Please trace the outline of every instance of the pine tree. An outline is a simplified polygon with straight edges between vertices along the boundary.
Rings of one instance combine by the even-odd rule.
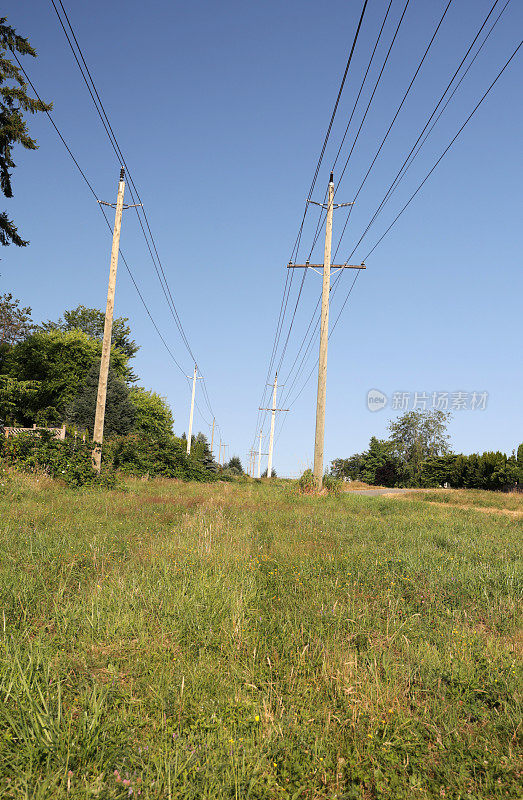
[[[129,398],[129,390],[125,383],[116,376],[113,370],[109,369],[107,388],[106,406],[104,424],[104,436],[125,435],[133,429],[137,411]],[[86,429],[93,432],[97,397],[99,373],[99,365],[95,365],[90,370],[83,385],[75,398],[68,407],[66,412],[67,420],[79,429]]]
[[[7,53],[36,56],[35,52],[28,40],[18,35],[12,27],[6,24],[6,18],[1,16],[0,21],[0,187],[5,197],[10,199],[13,195],[10,170],[15,166],[12,155],[13,145],[19,143],[26,149],[37,150],[37,144],[29,135],[27,126],[24,120],[24,113],[33,113],[50,110],[52,106],[29,96],[27,84],[19,67],[7,57]],[[5,212],[0,212],[0,244],[5,246],[13,243],[18,246],[25,246],[29,243],[22,239],[15,225]]]
[[[243,467],[240,460],[239,456],[235,455],[231,457],[231,458],[225,468],[235,474],[239,475],[243,475],[244,473]]]

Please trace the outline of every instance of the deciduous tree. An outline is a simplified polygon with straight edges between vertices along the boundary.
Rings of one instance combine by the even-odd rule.
[[[133,387],[129,393],[129,399],[135,409],[135,421],[133,430],[146,436],[151,437],[171,436],[173,432],[173,418],[171,410],[165,399],[156,393],[140,387]]]
[[[36,391],[26,398],[17,413],[18,420],[27,424],[38,423],[61,423],[64,418],[65,410],[72,401],[85,381],[88,373],[94,367],[99,370],[102,343],[79,330],[66,332],[58,330],[46,331],[38,330],[14,346],[7,355],[4,372],[18,381],[34,381],[37,387]],[[117,377],[125,380],[127,367],[127,359],[118,349],[111,348],[111,365]]]
[[[434,456],[444,455],[450,451],[449,440],[446,430],[450,417],[450,413],[435,409],[430,411],[416,410],[407,412],[389,423],[390,438],[395,453],[403,463],[412,477],[419,476],[421,461]]]
[[[13,345],[27,337],[34,327],[31,318],[31,307],[21,307],[19,299],[14,299],[11,293],[0,294],[0,347],[3,345]]]

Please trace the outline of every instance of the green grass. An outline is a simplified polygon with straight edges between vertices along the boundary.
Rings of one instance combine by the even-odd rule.
[[[523,512],[523,494],[519,493],[508,493],[494,492],[482,490],[468,489],[470,490],[434,490],[428,491],[424,490],[425,499],[440,502],[444,502],[453,505],[473,505],[480,508],[489,508],[510,510]]]
[[[413,499],[298,496],[289,482],[212,485],[130,481],[125,491],[67,490],[48,481],[12,476],[0,490],[0,798],[256,798],[330,798],[368,800],[380,798],[516,798],[521,796],[521,522],[517,517],[432,505],[420,494]],[[476,493],[466,493],[466,505],[474,505]]]

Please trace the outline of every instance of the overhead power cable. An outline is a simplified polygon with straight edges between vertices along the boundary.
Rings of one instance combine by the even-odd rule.
[[[419,192],[444,157],[450,149],[458,137],[474,115],[503,73],[513,59],[516,55],[523,44],[522,40],[502,68],[458,131],[430,170],[394,219],[368,253],[366,257],[370,256],[389,232]]]
[[[186,379],[186,372],[174,355],[160,329],[145,299],[126,258],[120,247],[119,250],[119,255],[123,262],[127,272],[142,304],[154,328],[173,363],[183,376]],[[49,111],[46,110],[45,113],[86,185],[96,201],[110,234],[112,235],[112,229],[111,224],[102,205],[98,201],[98,197],[84,170],[78,161],[62,133],[58,127]],[[15,52],[11,51],[25,79],[39,101],[43,103],[41,96],[35,86]],[[206,419],[199,408],[199,412],[206,423]]]
[[[62,0],[57,0],[68,27],[65,25],[55,0],[50,0],[59,21],[77,65],[91,97],[93,103],[119,163],[125,167],[129,182],[129,190],[134,203],[138,203],[135,209],[140,226],[158,279],[170,311],[182,340],[193,362],[198,363],[191,348],[177,309],[158,250],[144,205],[130,169],[117,139],[76,35],[73,27]]]
[[[295,259],[299,250],[304,225],[309,206],[323,159],[341,97],[363,21],[368,2],[368,0],[364,0],[357,28],[354,37],[329,123],[308,194],[301,222],[289,261]],[[268,382],[270,378],[282,331],[294,275],[289,276],[289,272],[294,273],[289,269],[286,276],[282,301],[278,318],[276,330],[263,393],[260,402],[260,406],[264,406]],[[294,312],[289,331],[290,333],[305,280],[305,273],[302,279]],[[260,412],[258,412],[256,430],[258,430],[260,417]],[[256,437],[255,432],[253,447]]]
[[[495,0],[482,24],[449,81],[444,91],[414,143],[379,205],[370,221],[361,236],[349,257],[349,260],[365,236],[401,179],[402,174],[404,173],[414,158],[411,158],[417,146],[452,86],[462,67],[481,34],[487,24],[497,5],[500,0]],[[474,57],[442,110],[443,111],[468,71],[496,24],[511,0],[507,0],[501,11]]]
[[[357,248],[375,220],[383,206],[390,197],[417,155],[438,120],[457,90],[491,34],[494,28],[510,2],[507,0],[499,14],[485,36],[482,42],[459,81],[450,95],[427,134],[419,146],[416,152],[412,155],[415,149],[433,117],[471,51],[493,12],[499,0],[496,0],[490,10],[452,77],[448,83],[446,88],[418,137],[413,147],[405,159],[399,171],[381,203],[364,232],[348,257],[346,263],[351,260]],[[290,377],[307,339],[311,327],[315,319],[319,307],[320,299],[318,299],[306,332],[294,361],[289,372]],[[305,361],[311,346],[317,337],[318,319],[315,328],[303,357],[301,364]],[[332,285],[332,297],[336,293],[341,277],[341,273]],[[334,259],[340,247],[343,236],[344,228],[336,249]],[[300,373],[299,369],[290,387],[293,387]],[[359,274],[358,272],[350,288],[350,293]],[[285,381],[289,381],[289,376]]]
[[[360,31],[367,4],[366,0],[363,6],[358,25],[353,41],[341,83],[336,100],[315,172],[307,199],[304,213],[300,227],[297,243],[296,251],[291,256],[290,262],[297,256],[298,249],[308,208],[310,203],[329,138],[345,83]],[[308,270],[304,270],[298,294],[286,338],[280,358],[279,369],[285,355],[296,314]],[[267,381],[270,377],[270,370],[268,371]]]
[[[373,252],[388,233],[416,196],[442,160],[449,151],[462,132],[484,101],[492,89],[518,52],[523,44],[523,39],[515,49],[477,103],[465,121],[451,140],[445,149],[413,193],[407,202],[380,238],[366,256],[365,261]],[[329,333],[329,339],[333,334],[353,290],[360,273],[357,272]],[[307,385],[317,365],[317,359],[304,383],[293,400],[289,404],[288,395],[284,398],[283,402],[287,403],[289,407],[293,406]]]
[[[440,19],[420,61],[389,126],[366,173],[363,178],[354,196],[354,201],[356,201],[374,166],[402,109],[405,102],[437,35],[451,5],[454,0],[448,0]],[[350,218],[354,206],[350,206],[348,214],[338,244],[335,251],[335,258],[338,251]],[[348,159],[340,176],[341,181],[348,164]]]
[[[380,70],[351,148],[346,160],[340,179],[337,184],[335,195],[338,189],[351,157],[377,90],[406,13],[410,0],[406,0],[390,44],[384,59]],[[302,350],[305,345],[309,331],[315,319],[321,300],[321,295],[320,293],[305,334],[298,349],[298,352],[290,369],[286,381],[288,381]],[[325,212],[320,210],[319,224],[316,229],[315,235],[309,256],[310,257],[319,236],[319,226],[323,221],[325,217]],[[314,332],[304,355],[304,360],[315,336]],[[340,145],[333,167],[334,168],[341,151]],[[347,137],[348,124],[344,134],[343,140]],[[378,42],[381,35],[383,28],[383,23],[378,36]],[[333,258],[335,258],[339,249],[337,247]],[[281,369],[283,358],[280,361],[279,369]],[[342,235],[345,230],[347,222],[345,224]],[[364,80],[367,77],[368,67]],[[352,114],[349,120],[349,124],[352,118]],[[320,324],[318,320],[316,327]],[[373,51],[374,54],[376,46]]]
[[[178,330],[183,341],[193,361],[196,361],[185,332],[173,298],[151,229],[145,208],[133,178],[132,174],[121,149],[92,76],[73,28],[62,1],[58,1],[70,31],[70,36],[64,23],[54,0],[51,1],[83,79],[85,83],[108,138],[120,164],[124,166],[130,182],[129,188],[133,201],[137,200],[139,204],[136,208],[137,217],[159,281]],[[72,41],[71,36],[78,51],[78,56]],[[143,215],[145,221],[141,220],[140,211]]]

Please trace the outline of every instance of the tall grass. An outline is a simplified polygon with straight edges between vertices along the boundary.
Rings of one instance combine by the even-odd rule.
[[[11,476],[0,494],[2,545],[0,571],[0,798],[258,798],[516,798],[520,786],[521,684],[521,523],[517,518],[429,504],[422,494],[407,502],[391,498],[299,496],[290,482],[213,485],[128,481],[127,491],[69,490],[45,481]]]

